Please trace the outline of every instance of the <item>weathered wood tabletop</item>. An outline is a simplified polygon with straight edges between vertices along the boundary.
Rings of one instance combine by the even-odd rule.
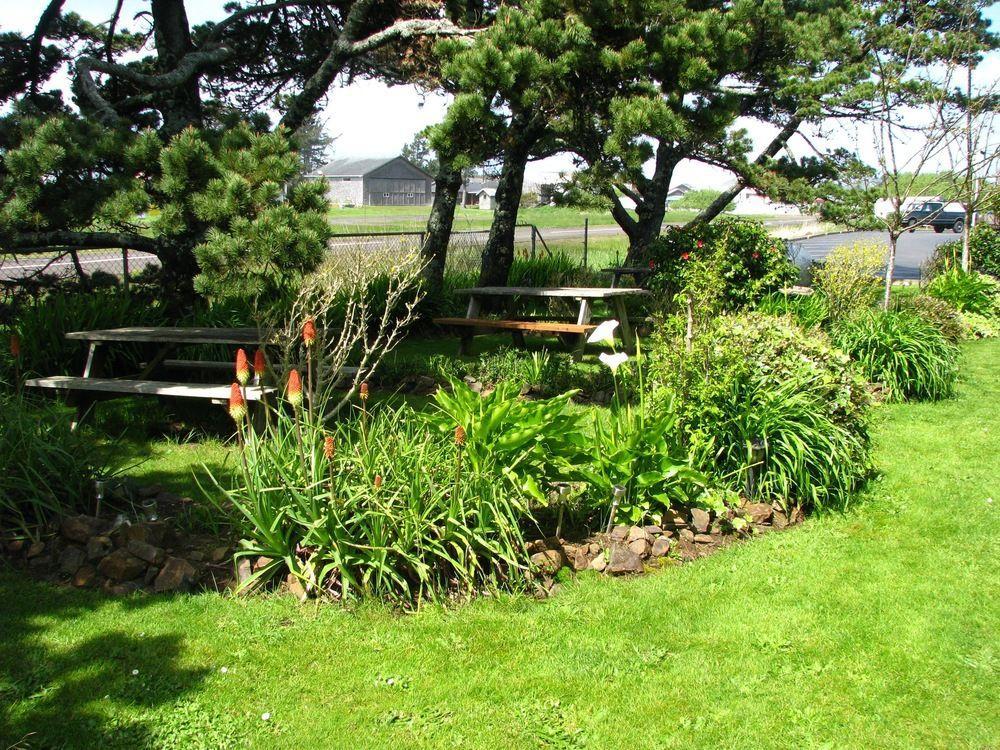
[[[473,296],[502,297],[524,296],[529,297],[562,298],[597,300],[633,296],[642,296],[650,293],[646,290],[639,288],[624,287],[620,288],[594,287],[521,287],[488,286],[468,288],[456,290],[456,293]]]
[[[167,326],[165,327],[125,327],[109,329],[70,332],[65,335],[67,339],[83,340],[93,342],[119,342],[177,344],[213,344],[256,345],[270,343],[275,339],[274,332],[252,328],[227,328]]]

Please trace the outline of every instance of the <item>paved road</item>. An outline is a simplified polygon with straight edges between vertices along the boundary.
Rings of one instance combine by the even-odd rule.
[[[899,279],[920,280],[920,266],[931,258],[936,247],[942,243],[958,239],[961,236],[948,232],[939,234],[927,229],[919,229],[915,232],[904,234],[898,242],[895,275]],[[789,246],[797,264],[803,269],[813,261],[822,259],[835,247],[856,242],[879,243],[888,247],[888,235],[883,232],[848,232],[820,236],[810,239],[789,241]]]

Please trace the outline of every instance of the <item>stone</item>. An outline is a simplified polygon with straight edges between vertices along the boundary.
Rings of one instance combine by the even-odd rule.
[[[307,592],[300,579],[292,573],[289,573],[286,578],[285,585],[286,590],[300,601],[304,601],[307,597]]]
[[[63,537],[71,541],[83,544],[87,542],[90,537],[96,534],[99,528],[99,520],[93,517],[84,515],[77,515],[64,518],[61,523],[60,531]]]
[[[26,558],[31,559],[42,555],[46,547],[45,542],[37,541],[29,545],[26,554]]]
[[[612,548],[611,559],[608,565],[607,570],[613,575],[625,575],[642,573],[644,569],[641,557],[628,547],[624,546],[617,546]]]
[[[239,584],[243,584],[249,579],[253,572],[251,563],[249,559],[245,557],[239,559],[236,565],[236,579]]]
[[[695,535],[694,532],[689,529],[682,529],[679,533],[679,538],[681,542],[693,543]]]
[[[646,532],[648,536],[653,537],[659,536],[663,533],[663,529],[659,526],[653,525],[647,525],[642,528]]]
[[[196,570],[187,560],[177,557],[169,557],[164,564],[153,585],[157,593],[189,590],[195,580]]]
[[[229,555],[229,546],[219,546],[221,547],[216,547],[211,550],[208,557],[209,561],[213,564],[218,564],[223,562]]]
[[[749,515],[752,522],[759,525],[771,522],[774,510],[770,504],[766,503],[751,503],[743,506],[743,510]]]
[[[781,509],[774,508],[771,521],[773,528],[780,530],[786,528],[789,524],[788,517]]]
[[[121,583],[114,583],[111,581],[106,581],[104,588],[105,592],[112,596],[126,596],[140,591],[142,588],[141,584],[135,581],[128,581]]]
[[[611,542],[619,542],[624,541],[627,539],[629,532],[629,527],[620,525],[612,528],[610,536]]]
[[[799,524],[804,522],[805,518],[803,509],[800,507],[796,507],[792,512],[789,517],[789,524]]]
[[[648,557],[650,545],[648,541],[644,539],[636,539],[636,540],[629,542],[627,546],[632,552],[641,558]]]
[[[637,526],[633,526],[629,528],[627,539],[625,540],[629,543],[639,540],[646,541],[649,535],[647,533],[644,529]]]
[[[586,548],[580,548],[576,550],[575,554],[569,557],[569,562],[574,571],[581,571],[586,569],[590,566],[591,559]]]
[[[598,555],[602,551],[600,545],[595,542],[591,542],[588,546],[587,550],[589,556],[594,556]]]
[[[691,525],[697,533],[705,534],[709,530],[711,522],[711,517],[708,511],[700,508],[692,508],[690,512],[691,516]]]
[[[145,499],[155,498],[167,491],[162,485],[156,484],[140,487],[137,492],[139,497]]]
[[[553,575],[560,570],[563,565],[563,556],[558,550],[546,550],[531,555],[529,559],[532,567],[547,575]]]
[[[148,586],[152,585],[158,575],[160,571],[160,568],[154,565],[152,565],[147,568],[143,578],[144,585]]]
[[[714,537],[710,534],[705,533],[701,533],[694,536],[694,542],[700,544],[709,544],[714,541]]]
[[[54,562],[52,555],[48,554],[44,554],[32,558],[28,560],[29,569],[36,571],[45,571],[51,568]]]
[[[79,588],[88,588],[92,586],[96,583],[97,575],[97,571],[95,567],[88,563],[83,563],[75,572],[72,579],[72,586]]]
[[[60,555],[59,562],[60,572],[68,576],[73,576],[76,572],[85,561],[85,553],[83,549],[77,546],[67,546]]]
[[[548,548],[546,542],[540,539],[529,541],[526,545],[526,550],[529,555],[546,550]]]
[[[662,536],[654,540],[651,551],[651,555],[655,557],[662,557],[667,555],[670,550],[670,539]]]
[[[590,563],[589,568],[598,572],[604,572],[607,567],[607,559],[605,553],[601,551]]]
[[[135,557],[140,559],[151,565],[158,566],[162,564],[166,557],[164,550],[148,543],[137,539],[131,539],[126,546],[127,551]]]
[[[190,551],[186,555],[187,559],[191,561],[198,562],[203,562],[206,556],[202,550],[195,549]]]
[[[127,546],[128,542],[134,540],[140,541],[158,547],[162,547],[166,546],[168,528],[165,523],[161,521],[147,521],[128,526],[120,527],[124,542],[119,543],[119,546]]]
[[[101,559],[98,569],[101,574],[115,581],[127,581],[138,577],[144,573],[146,568],[146,563],[132,555],[126,549],[118,549]]]
[[[272,562],[272,558],[265,556],[260,556],[255,560],[253,567],[253,571],[256,572],[262,569]]]
[[[661,519],[661,524],[664,529],[673,528],[682,528],[687,526],[687,517],[682,511],[671,508],[664,512]]]
[[[86,548],[86,556],[89,561],[95,561],[102,558],[111,552],[113,545],[111,538],[107,536],[93,536],[87,541]]]

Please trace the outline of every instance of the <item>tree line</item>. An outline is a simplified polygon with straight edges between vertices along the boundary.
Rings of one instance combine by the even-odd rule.
[[[429,285],[440,285],[463,171],[485,162],[499,164],[497,204],[482,259],[481,284],[505,284],[513,258],[513,242],[526,165],[551,154],[570,153],[578,166],[574,188],[606,201],[629,240],[628,263],[640,263],[661,232],[672,175],[682,159],[723,168],[736,175],[736,185],[704,206],[694,221],[711,222],[745,186],[800,204],[824,195],[829,203],[861,168],[855,152],[815,148],[807,157],[794,159],[785,147],[810,127],[846,120],[874,120],[885,115],[887,86],[895,106],[916,105],[933,94],[903,73],[894,81],[879,80],[874,60],[904,60],[910,69],[976,59],[996,46],[980,0],[916,3],[905,0],[601,0],[589,3],[572,0],[431,0],[419,4],[370,0],[289,0],[228,3],[222,20],[192,26],[183,0],[153,0],[135,17],[123,18],[121,1],[108,0],[106,18],[86,19],[50,0],[30,34],[0,33],[0,206],[0,241],[8,251],[44,248],[128,248],[148,251],[160,258],[163,285],[180,307],[198,290],[215,296],[264,294],[315,265],[329,237],[321,186],[295,182],[297,137],[315,126],[314,117],[337,82],[367,77],[448,92],[454,97],[443,121],[426,132],[434,153],[436,190],[423,247]],[[773,135],[758,154],[738,122],[760,122]],[[54,83],[62,69],[71,75],[70,102]]]

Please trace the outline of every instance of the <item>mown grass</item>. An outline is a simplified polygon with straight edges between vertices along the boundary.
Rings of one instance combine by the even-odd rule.
[[[109,600],[92,593],[54,589],[0,573],[0,747],[23,740],[32,747],[613,748],[986,748],[1000,743],[996,698],[1000,690],[997,502],[1000,498],[1000,342],[968,344],[963,384],[952,401],[884,407],[878,434],[878,459],[885,475],[845,512],[815,516],[799,528],[736,546],[698,563],[627,581],[582,577],[547,602],[508,597],[402,616],[369,605],[353,612],[276,598],[237,599],[211,595]]]

